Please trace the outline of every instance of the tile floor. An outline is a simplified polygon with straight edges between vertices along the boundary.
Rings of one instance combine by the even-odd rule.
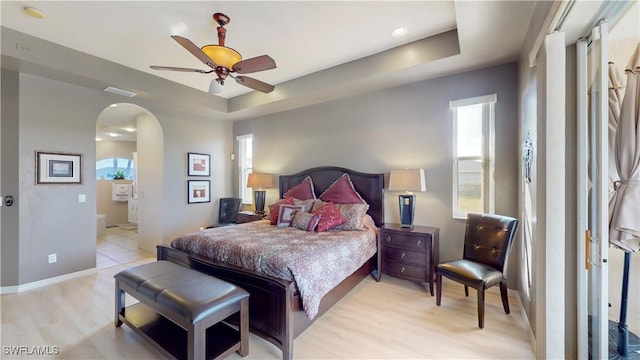
[[[138,248],[138,234],[136,224],[120,224],[116,227],[106,228],[106,234],[97,239],[96,266],[98,269],[102,269],[118,265],[130,263],[151,258],[155,258],[155,254]]]

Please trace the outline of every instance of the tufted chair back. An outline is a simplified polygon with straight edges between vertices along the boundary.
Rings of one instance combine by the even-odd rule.
[[[445,277],[464,285],[465,295],[468,296],[468,288],[472,287],[477,290],[478,316],[478,324],[479,328],[484,328],[484,295],[486,289],[493,286],[500,285],[500,290],[505,313],[510,314],[507,292],[506,277],[507,262],[509,251],[516,235],[516,231],[520,220],[511,217],[489,214],[468,214],[464,241],[463,258],[440,263],[436,267],[436,305],[441,306],[442,286],[442,281]]]
[[[516,229],[519,221],[513,218],[499,215],[477,214],[468,214],[464,242],[463,258],[488,265],[503,273],[503,277],[506,277],[505,271],[509,251],[516,233]]]

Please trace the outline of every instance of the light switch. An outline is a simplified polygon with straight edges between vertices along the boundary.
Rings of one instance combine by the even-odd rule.
[[[86,195],[84,194],[79,194],[78,199],[79,203],[83,203],[86,202]]]

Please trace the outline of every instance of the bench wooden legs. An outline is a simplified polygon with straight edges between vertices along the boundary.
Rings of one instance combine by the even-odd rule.
[[[249,354],[249,298],[241,300],[240,319],[239,327],[240,335],[240,348],[238,351],[239,354],[244,357]]]
[[[125,300],[125,292],[120,288],[118,280],[115,280],[115,326],[116,328],[120,327],[123,323],[119,316],[124,314]]]

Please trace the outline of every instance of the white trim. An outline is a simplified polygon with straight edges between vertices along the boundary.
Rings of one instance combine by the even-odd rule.
[[[588,290],[586,263],[586,252],[585,233],[587,228],[589,180],[587,174],[588,133],[587,129],[588,117],[588,107],[587,100],[588,96],[587,71],[587,40],[579,40],[576,45],[576,57],[577,77],[576,86],[577,108],[576,141],[577,165],[576,174],[577,184],[576,188],[577,206],[576,212],[577,276],[577,302],[576,306],[577,322],[577,358],[582,359],[588,358]]]
[[[478,96],[478,97],[462,99],[455,100],[451,100],[449,104],[451,110],[452,109],[458,107],[476,104],[480,103],[484,103],[497,102],[497,94],[489,94],[491,95]]]
[[[0,295],[18,293],[42,287],[54,284],[73,279],[80,277],[97,273],[98,269],[96,268],[92,268],[90,269],[84,270],[72,273],[66,274],[51,278],[41,280],[25,284],[14,286],[8,286],[0,287]]]
[[[534,350],[535,353],[536,345],[536,338],[534,332],[533,333],[533,328],[525,310],[522,300],[518,291],[516,291],[519,300],[520,312],[521,312],[523,321],[525,326],[528,331],[529,339]]]

